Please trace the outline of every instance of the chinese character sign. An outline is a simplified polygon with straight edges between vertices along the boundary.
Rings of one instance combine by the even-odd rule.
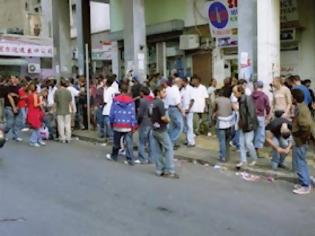
[[[237,8],[238,4],[238,0],[218,0],[211,2],[209,6],[208,11],[210,26],[212,37],[216,38],[218,43],[218,47],[230,47],[237,46],[238,19],[238,12]]]

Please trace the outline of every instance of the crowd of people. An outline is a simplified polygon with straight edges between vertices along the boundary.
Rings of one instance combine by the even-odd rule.
[[[10,130],[14,141],[21,142],[20,132],[31,128],[32,132],[29,143],[33,148],[46,145],[43,139],[57,139],[63,143],[71,143],[71,132],[72,128],[87,129],[89,121],[97,131],[100,137],[112,144],[112,153],[106,155],[107,159],[117,162],[119,155],[124,155],[128,165],[155,163],[155,175],[172,178],[178,178],[174,162],[174,150],[180,147],[181,135],[185,134],[185,145],[189,148],[196,147],[196,136],[203,132],[210,137],[215,130],[219,145],[218,161],[222,163],[230,161],[230,146],[234,146],[240,153],[240,160],[236,167],[240,169],[246,165],[255,166],[261,150],[267,143],[272,149],[271,169],[287,168],[283,163],[292,148],[292,165],[299,181],[292,191],[297,194],[307,194],[311,192],[312,184],[306,160],[307,148],[311,139],[315,137],[314,116],[315,100],[314,93],[310,88],[311,80],[301,81],[300,76],[291,76],[287,78],[278,77],[274,78],[272,84],[266,84],[262,81],[257,81],[252,84],[245,80],[234,78],[225,78],[223,87],[218,88],[217,81],[213,79],[207,88],[197,75],[187,78],[181,78],[174,72],[168,80],[157,75],[142,83],[135,77],[130,76],[125,79],[118,81],[116,76],[98,76],[89,84],[91,120],[88,121],[87,93],[85,79],[61,79],[59,84],[54,80],[33,80],[27,77],[22,79],[12,76],[0,82],[0,97],[4,99],[5,132],[8,139]],[[133,133],[138,131],[138,155],[134,157],[133,144]]]

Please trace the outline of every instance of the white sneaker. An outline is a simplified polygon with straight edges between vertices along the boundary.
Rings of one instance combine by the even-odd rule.
[[[30,143],[29,145],[36,148],[39,148],[41,146],[37,143]]]
[[[249,165],[250,166],[255,166],[256,165],[256,161],[252,161]]]
[[[42,146],[46,146],[46,143],[42,141],[39,141],[38,144]]]
[[[106,154],[106,159],[108,160],[112,160],[111,155],[110,154]]]
[[[212,137],[212,133],[210,131],[207,135],[208,137]]]
[[[22,142],[23,140],[23,139],[19,137],[13,140],[17,141],[15,142]]]
[[[23,132],[27,132],[31,129],[27,128],[24,128],[20,130]]]
[[[247,164],[247,162],[245,161],[243,161],[239,163],[235,166],[239,168],[240,168],[240,167],[248,165]]]
[[[305,195],[311,193],[311,189],[313,188],[310,187],[301,187],[297,189],[295,189],[294,188],[293,193],[300,195]]]
[[[141,164],[141,161],[140,160],[136,160],[135,159],[134,164]]]

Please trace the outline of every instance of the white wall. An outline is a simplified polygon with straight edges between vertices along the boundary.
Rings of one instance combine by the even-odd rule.
[[[205,0],[186,0],[187,8],[186,16],[188,16],[185,19],[185,26],[188,27],[199,25],[207,24],[209,23],[208,14],[208,9],[209,1]]]
[[[110,8],[109,4],[100,3],[96,2],[92,2],[90,3],[91,11],[91,33],[101,32],[102,31],[109,30],[110,28]]]
[[[301,36],[301,40],[299,44],[299,51],[295,51],[281,52],[281,65],[287,67],[291,65],[295,66],[294,67],[294,71],[290,74],[299,74],[302,79],[311,79],[315,83],[315,0],[298,0],[299,7],[299,11],[300,23],[303,27],[305,27],[302,31]]]

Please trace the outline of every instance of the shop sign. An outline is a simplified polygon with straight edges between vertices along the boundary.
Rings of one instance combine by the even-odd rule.
[[[284,23],[298,21],[299,19],[298,9],[298,5],[297,0],[281,0],[281,23]]]
[[[0,56],[6,56],[29,57],[45,57],[52,58],[53,56],[53,47],[52,42],[50,43],[44,42],[44,43],[39,39],[32,38],[28,37],[18,36],[4,35],[0,35]]]
[[[92,49],[92,60],[95,61],[101,61],[112,60],[112,46],[110,45],[103,45],[103,47],[99,49]]]
[[[238,34],[237,36],[238,28],[238,10],[237,8],[238,0],[217,0],[211,2],[208,8],[208,13],[212,37],[216,38],[219,47],[233,47],[237,46]]]

